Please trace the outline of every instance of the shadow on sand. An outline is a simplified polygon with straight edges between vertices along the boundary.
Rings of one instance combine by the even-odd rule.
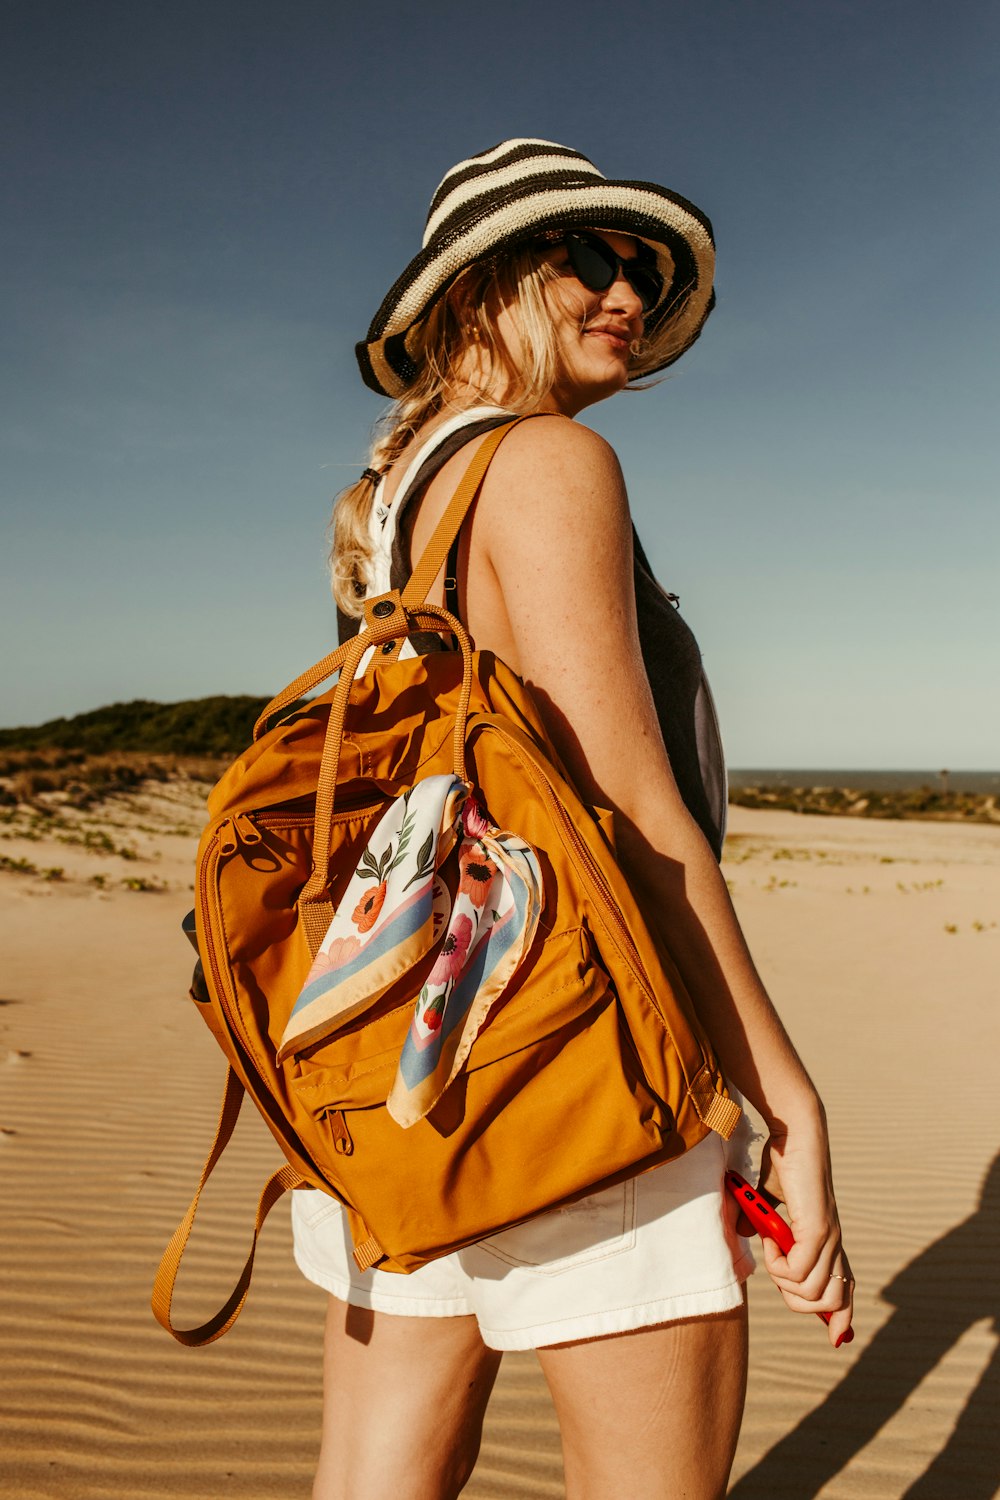
[[[901,1408],[908,1397],[972,1324],[991,1316],[997,1333],[1000,1325],[1000,1155],[987,1173],[977,1211],[928,1247],[883,1290],[883,1299],[896,1309],[834,1390],[730,1489],[730,1500],[807,1500],[820,1492]],[[899,1500],[994,1500],[1000,1485],[1000,1344],[968,1398],[946,1443],[924,1472],[900,1492]],[[934,1195],[928,1194],[924,1208],[925,1222],[934,1223]]]

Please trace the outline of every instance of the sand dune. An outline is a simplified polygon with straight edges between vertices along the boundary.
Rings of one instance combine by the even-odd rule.
[[[157,1328],[148,1309],[149,1285],[164,1244],[187,1203],[213,1130],[223,1072],[220,1056],[184,996],[191,962],[177,925],[190,900],[192,833],[199,819],[196,789],[175,783],[143,797],[119,798],[87,815],[95,838],[73,841],[86,823],[67,811],[60,826],[7,819],[0,879],[0,1156],[4,1169],[0,1342],[6,1423],[0,1494],[18,1500],[138,1500],[307,1497],[317,1445],[322,1297],[291,1264],[287,1216],[278,1208],[263,1237],[249,1306],[232,1334],[203,1351],[182,1350]],[[829,1105],[841,1202],[859,1286],[856,1343],[833,1354],[815,1320],[789,1315],[762,1273],[751,1280],[753,1354],[747,1415],[731,1492],[741,1500],[808,1496],[977,1500],[997,1493],[999,1168],[983,1191],[997,1152],[995,1061],[1000,1040],[1000,832],[987,826],[875,823],[735,809],[725,869],[756,954]],[[560,1496],[559,1435],[533,1355],[504,1359],[471,1498]],[[242,1263],[256,1189],[277,1158],[265,1129],[249,1113],[208,1198],[174,1311],[193,1323],[215,1308]]]

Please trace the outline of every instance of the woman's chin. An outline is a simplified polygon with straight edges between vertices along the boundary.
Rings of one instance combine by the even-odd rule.
[[[608,398],[624,388],[628,380],[629,372],[627,361],[615,358],[604,362],[603,366],[590,372],[587,380],[581,381],[579,387],[581,394],[585,394],[584,404],[590,404]]]

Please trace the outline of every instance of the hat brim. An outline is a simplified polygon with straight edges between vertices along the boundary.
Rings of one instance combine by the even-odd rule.
[[[629,381],[653,374],[675,362],[696,340],[713,305],[714,244],[710,222],[692,203],[652,183],[596,179],[590,182],[568,173],[565,185],[550,182],[536,192],[525,193],[523,188],[490,200],[489,211],[472,220],[459,212],[439,227],[428,245],[414,257],[388,293],[371,324],[366,340],[355,347],[363,380],[370,389],[394,399],[402,396],[418,374],[415,334],[427,314],[461,272],[479,260],[521,242],[544,229],[589,228],[633,235],[652,245],[668,291],[646,321],[643,352],[635,359]],[[670,336],[657,351],[657,336],[668,325]]]

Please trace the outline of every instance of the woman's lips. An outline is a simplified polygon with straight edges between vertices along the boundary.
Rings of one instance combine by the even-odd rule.
[[[628,334],[617,330],[607,328],[585,329],[586,335],[601,338],[617,351],[629,353],[630,339]]]

